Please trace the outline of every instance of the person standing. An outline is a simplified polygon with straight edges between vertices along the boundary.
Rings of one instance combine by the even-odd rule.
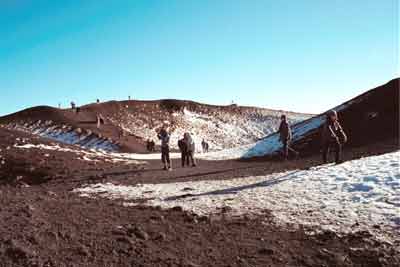
[[[187,144],[184,138],[183,138],[178,141],[178,146],[181,153],[181,161],[182,167],[185,167],[185,163],[188,167],[189,165],[189,158],[188,153]]]
[[[327,163],[328,157],[329,152],[332,147],[335,149],[335,161],[337,165],[342,162],[341,156],[342,148],[343,144],[346,143],[348,138],[339,122],[337,112],[334,110],[330,110],[327,114],[326,121],[323,127],[322,136],[322,155],[323,163]]]
[[[151,146],[150,139],[147,139],[146,144],[146,148],[149,153],[151,150]]]
[[[292,134],[289,123],[288,123],[286,115],[282,115],[281,118],[281,122],[279,128],[280,141],[282,142],[283,146],[283,156],[285,160],[287,160],[289,156],[289,150],[291,151],[298,156],[298,152],[297,152],[290,147],[290,143],[292,139]]]
[[[207,142],[206,143],[205,139],[203,139],[201,144],[202,144],[203,153],[207,153],[208,151],[208,146],[209,146]]]
[[[187,154],[188,160],[190,160],[192,164],[192,167],[196,167],[196,163],[194,158],[195,148],[195,143],[192,138],[190,134],[189,133],[185,133],[184,135],[184,139],[187,146]]]
[[[153,152],[155,151],[155,143],[151,138],[150,143],[150,151]]]
[[[161,159],[164,166],[164,170],[172,170],[172,169],[170,158],[170,154],[169,156],[170,150],[169,144],[170,140],[170,135],[167,131],[165,124],[157,135],[158,137],[161,141]]]

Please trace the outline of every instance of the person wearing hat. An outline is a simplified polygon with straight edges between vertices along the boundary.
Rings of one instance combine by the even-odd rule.
[[[161,159],[164,166],[164,170],[172,170],[171,162],[169,152],[170,154],[170,149],[169,145],[170,139],[170,135],[167,131],[167,126],[168,125],[164,124],[160,131],[159,131],[157,135],[158,137],[161,141]]]
[[[335,162],[338,164],[342,162],[341,157],[341,153],[343,144],[347,142],[347,136],[339,122],[337,113],[334,109],[327,112],[326,121],[323,127],[322,136],[322,153],[323,163],[327,163],[328,159],[328,155],[331,148],[335,148]]]
[[[283,146],[283,154],[284,160],[287,160],[289,155],[289,150],[296,154],[296,158],[298,156],[298,152],[297,152],[290,147],[290,142],[292,138],[292,134],[289,123],[288,123],[286,115],[281,115],[281,122],[279,128],[280,141],[282,142]]]

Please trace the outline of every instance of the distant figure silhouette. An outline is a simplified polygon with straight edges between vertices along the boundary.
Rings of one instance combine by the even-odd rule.
[[[161,159],[164,166],[164,170],[172,170],[170,156],[170,148],[169,144],[170,140],[170,135],[167,130],[167,125],[164,124],[162,128],[158,133],[157,136],[161,141]]]
[[[341,157],[341,153],[343,144],[346,143],[348,138],[339,122],[337,112],[334,110],[330,110],[326,116],[326,121],[323,127],[322,136],[322,154],[323,162],[327,164],[329,151],[333,146],[335,149],[335,162],[338,164],[342,162]]]
[[[209,150],[209,145],[203,138],[201,145],[202,145],[203,153],[207,153]]]
[[[282,115],[281,118],[281,122],[279,128],[280,141],[282,142],[283,146],[283,156],[285,160],[287,160],[289,156],[289,150],[295,154],[296,156],[297,157],[299,153],[290,147],[290,143],[292,139],[292,133],[290,127],[290,126],[287,120],[286,115]]]
[[[185,141],[183,137],[182,139],[178,140],[178,146],[181,153],[181,163],[182,167],[185,167],[185,163],[188,167],[189,166],[189,162],[188,151],[187,143]]]
[[[187,149],[187,153],[186,155],[191,162],[192,163],[192,167],[196,167],[196,162],[194,157],[195,151],[195,143],[193,139],[190,134],[191,133],[185,133],[184,136],[184,141],[186,144]]]

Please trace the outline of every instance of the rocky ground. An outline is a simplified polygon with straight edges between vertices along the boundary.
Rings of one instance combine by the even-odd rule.
[[[174,160],[175,170],[171,172],[161,171],[160,161],[134,162],[111,162],[104,159],[86,160],[79,154],[66,150],[74,146],[62,145],[65,151],[22,149],[17,146],[28,143],[53,145],[50,141],[19,132],[0,129],[0,152],[2,164],[0,170],[0,266],[198,266],[400,266],[400,255],[391,244],[380,241],[367,232],[356,232],[344,235],[328,231],[312,234],[307,227],[275,224],[270,212],[266,210],[262,215],[233,217],[225,210],[210,217],[198,216],[184,211],[178,207],[166,210],[144,206],[124,207],[120,200],[82,198],[71,190],[82,185],[100,182],[108,182],[124,184],[153,183],[215,179],[261,175],[287,170],[312,167],[320,163],[319,157],[315,156],[289,162],[268,161],[264,159],[241,161],[200,161],[197,168],[179,168],[178,160]],[[388,141],[345,151],[345,158],[350,159],[398,150],[397,140]]]

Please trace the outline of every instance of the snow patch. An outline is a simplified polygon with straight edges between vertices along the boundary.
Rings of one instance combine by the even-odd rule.
[[[181,112],[177,112],[173,113],[168,121],[171,126],[171,132],[170,144],[172,149],[178,149],[177,143],[183,136],[185,132],[190,132],[196,145],[196,151],[201,151],[201,143],[204,138],[209,144],[209,149],[212,151],[222,150],[253,143],[262,138],[276,131],[280,122],[280,112],[264,114],[258,113],[253,113],[233,114],[221,111],[209,114],[196,112],[185,109]],[[156,130],[166,121],[153,119],[149,120],[149,115],[145,114],[134,115],[126,111],[121,111],[121,115],[116,118],[109,117],[108,119],[114,123],[119,125],[124,131],[130,134],[141,137],[145,140],[150,139],[158,141]],[[309,118],[307,115],[302,115],[288,114],[289,122],[294,123]]]
[[[135,205],[132,201],[143,199],[147,199],[146,205],[158,206],[169,208],[180,206],[185,210],[205,215],[214,213],[226,206],[231,207],[233,214],[261,213],[264,209],[271,210],[278,222],[299,224],[315,226],[340,232],[350,232],[356,230],[366,230],[385,236],[400,229],[400,174],[399,167],[400,151],[392,153],[359,159],[338,165],[331,164],[314,167],[309,170],[297,170],[269,175],[225,180],[183,182],[162,184],[142,184],[134,186],[116,185],[110,183],[90,185],[73,190],[82,196],[101,197],[116,199],[125,199],[127,205]]]
[[[82,147],[82,148],[109,151],[109,152],[118,150],[118,146],[110,140],[105,138],[101,138],[90,131],[82,132],[75,130],[70,127],[65,125],[61,126],[57,125],[53,125],[51,121],[43,123],[39,121],[32,124],[24,123],[26,124],[10,124],[6,125],[6,128],[30,133],[56,141],[61,143],[73,145],[78,145]]]
[[[266,137],[254,143],[240,146],[232,148],[219,151],[210,152],[205,155],[201,155],[200,158],[211,160],[227,160],[232,159],[247,158],[258,157],[275,154],[282,150],[283,146],[279,139],[279,135],[276,131],[272,131],[273,133]],[[301,139],[306,135],[322,126],[325,121],[325,115],[322,114],[301,122],[295,124],[291,127],[293,136],[292,139],[293,142],[297,141]],[[334,108],[338,112],[344,109],[353,103],[352,101]]]
[[[29,144],[19,145],[17,144],[13,147],[21,149],[30,149],[49,150],[54,151],[75,153],[78,157],[77,158],[82,160],[89,161],[95,161],[93,162],[99,161],[110,162],[114,163],[121,162],[127,164],[146,164],[145,162],[134,159],[127,154],[115,153],[111,153],[104,151],[93,149],[89,150],[85,150],[78,148],[80,147],[72,148],[62,147],[56,144],[52,145],[39,144],[35,145],[33,144]]]

